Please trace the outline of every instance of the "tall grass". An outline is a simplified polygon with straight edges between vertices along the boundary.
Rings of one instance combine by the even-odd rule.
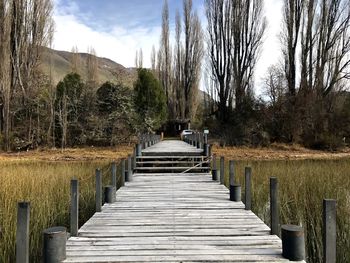
[[[322,244],[322,202],[324,198],[337,199],[337,262],[342,263],[350,263],[350,159],[339,159],[337,160],[311,160],[277,161],[237,161],[235,167],[235,177],[238,182],[242,184],[242,189],[244,189],[244,170],[245,166],[252,166],[252,210],[268,224],[270,220],[269,201],[269,178],[273,176],[278,177],[280,205],[280,224],[296,224],[304,227],[306,238],[307,262],[311,262],[318,263],[322,262],[323,249]],[[229,185],[228,166],[228,161],[225,165],[225,184]]]
[[[28,201],[31,203],[30,234],[30,262],[40,262],[42,247],[42,232],[45,228],[57,225],[69,227],[70,184],[70,180],[74,177],[79,180],[80,194],[79,220],[81,225],[92,216],[95,210],[95,168],[102,168],[104,184],[108,184],[110,177],[110,169],[108,161],[78,162],[58,162],[36,161],[4,161],[0,163],[1,170],[0,177],[0,226],[2,230],[2,234],[0,238],[0,262],[15,262],[15,243],[17,202],[22,201]]]

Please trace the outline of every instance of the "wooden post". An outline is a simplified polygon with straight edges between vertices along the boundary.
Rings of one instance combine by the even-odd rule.
[[[224,158],[222,155],[220,158],[220,183],[223,184],[224,184],[225,170],[224,172],[225,168],[225,165]]]
[[[323,258],[323,262],[326,263],[335,263],[336,261],[336,200],[330,199],[324,199],[323,202]]]
[[[230,185],[234,185],[235,182],[234,177],[234,162],[233,160],[229,160],[229,181]]]
[[[131,170],[133,171],[135,167],[136,158],[133,156],[131,156]]]
[[[204,144],[203,147],[203,155],[205,156],[209,156],[209,150],[208,146],[210,146],[208,144]]]
[[[279,217],[278,198],[278,182],[276,177],[271,177],[270,180],[270,215],[271,227],[270,225],[271,231],[271,235],[275,235],[279,236]]]
[[[245,201],[245,210],[251,210],[251,167],[245,167],[245,197],[244,195]]]
[[[136,146],[136,156],[141,156],[142,155],[142,151],[141,146],[142,145],[138,144]]]
[[[212,161],[212,179],[213,181],[217,181],[218,174],[217,170],[216,166],[217,168],[216,161],[216,154],[213,154]]]
[[[67,235],[66,228],[64,227],[53,227],[47,229],[43,231],[43,262],[46,263],[56,263],[64,261],[66,258],[66,245]]]
[[[302,227],[294,225],[282,225],[281,227],[282,245],[282,256],[292,261],[300,261],[305,260],[305,248],[304,231]]]
[[[213,169],[217,170],[216,155],[217,154],[213,154],[212,163],[212,169]]]
[[[124,186],[125,184],[125,159],[122,159],[121,162],[121,186]]]
[[[111,172],[112,176],[111,180],[111,184],[115,186],[117,185],[117,177],[116,175],[117,171],[117,167],[116,162],[112,162],[111,167]]]
[[[112,203],[116,202],[116,187],[112,185],[110,185],[105,187],[105,202],[108,203]]]
[[[95,198],[96,204],[96,212],[101,212],[102,206],[102,174],[100,169],[96,169],[96,194]]]
[[[71,236],[77,236],[78,234],[78,222],[79,214],[78,216],[79,206],[79,187],[78,180],[76,179],[72,179],[71,182],[71,198],[70,217],[70,232]]]
[[[28,202],[19,202],[17,208],[17,221],[16,242],[16,263],[29,263],[29,234],[30,212],[30,203]]]
[[[126,181],[132,181],[132,162],[131,155],[128,155],[128,177]]]

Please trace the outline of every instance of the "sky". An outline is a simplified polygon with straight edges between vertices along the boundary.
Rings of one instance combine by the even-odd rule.
[[[136,51],[142,48],[144,57],[143,59],[144,67],[150,67],[150,57],[152,46],[158,47],[161,29],[161,13],[164,0],[54,0],[55,37],[54,35],[53,49],[71,51],[72,47],[76,46],[80,52],[87,52],[88,48],[93,46],[98,56],[108,58],[127,67],[134,67]],[[267,68],[278,61],[280,57],[280,47],[278,36],[281,29],[282,4],[282,0],[265,0],[265,15],[268,21],[268,25],[260,58],[256,68],[256,83],[259,87]],[[171,38],[173,38],[175,14],[177,9],[182,12],[182,0],[168,0],[170,16],[170,28]],[[205,32],[206,22],[204,7],[204,0],[193,0],[193,8],[197,10]],[[262,93],[258,88],[257,93]]]

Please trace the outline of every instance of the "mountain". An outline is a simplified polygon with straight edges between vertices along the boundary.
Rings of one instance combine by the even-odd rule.
[[[72,52],[62,51],[47,48],[43,48],[40,65],[41,70],[46,74],[49,75],[51,70],[52,77],[55,84],[62,80],[66,74],[70,73],[72,69],[71,64],[73,54]],[[135,68],[127,68],[107,58],[97,57],[96,56],[98,64],[98,77],[100,84],[109,81],[116,83],[122,83],[127,86],[132,87],[134,82],[137,77],[137,72]],[[78,72],[82,77],[85,81],[87,78],[87,61],[89,54],[85,53],[79,53],[79,62]]]

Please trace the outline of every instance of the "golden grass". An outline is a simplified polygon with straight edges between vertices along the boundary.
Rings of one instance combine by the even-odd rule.
[[[308,262],[321,262],[322,252],[321,224],[322,216],[322,198],[337,198],[338,214],[338,233],[337,262],[347,262],[350,257],[350,180],[350,161],[348,152],[335,154],[307,150],[297,147],[278,147],[266,149],[238,148],[224,148],[214,147],[214,151],[219,155],[225,155],[227,160],[232,159],[236,160],[235,173],[239,182],[243,183],[243,177],[244,167],[248,165],[252,166],[253,172],[253,211],[261,217],[265,222],[269,224],[269,176],[278,176],[279,186],[281,223],[289,223],[300,224],[304,226],[307,234]],[[74,177],[78,178],[80,183],[80,225],[92,216],[95,209],[94,195],[95,185],[94,172],[97,167],[101,167],[103,172],[104,184],[109,183],[110,175],[109,162],[125,156],[131,152],[131,147],[125,146],[111,148],[96,148],[68,149],[63,152],[59,150],[40,150],[20,153],[0,154],[0,226],[3,232],[0,238],[0,262],[14,262],[17,201],[31,201],[31,219],[30,232],[31,262],[38,262],[41,254],[42,232],[45,228],[56,225],[69,226],[69,201],[70,179]],[[226,168],[226,186],[228,183],[228,172]],[[318,159],[316,160],[292,160],[294,159]]]
[[[256,160],[254,161],[242,160],[235,162],[235,173],[237,181],[242,184],[242,192],[244,192],[244,169],[247,165],[252,167],[252,193],[253,205],[252,210],[269,225],[269,178],[272,176],[278,177],[280,205],[279,203],[281,225],[290,223],[304,226],[306,237],[306,244],[308,257],[307,262],[312,262],[317,263],[322,262],[322,202],[324,198],[331,198],[337,200],[337,262],[342,263],[348,263],[350,258],[350,159],[346,158],[344,159],[310,160]],[[226,158],[225,185],[229,185],[228,164],[229,158]]]
[[[39,262],[41,256],[42,236],[42,232],[45,228],[58,225],[69,227],[70,181],[74,177],[79,180],[80,192],[80,226],[94,214],[95,206],[95,168],[102,168],[104,185],[109,184],[110,180],[110,162],[126,155],[130,151],[131,147],[119,147],[117,152],[115,149],[71,149],[63,152],[50,150],[32,152],[16,154],[2,154],[0,157],[0,165],[1,169],[0,180],[0,228],[3,230],[0,238],[0,262],[15,262],[15,244],[16,222],[17,202],[22,201],[29,201],[31,205],[30,234],[30,254],[31,262]],[[63,160],[74,160],[73,162],[61,161]],[[61,160],[59,161],[46,161],[48,160]]]

